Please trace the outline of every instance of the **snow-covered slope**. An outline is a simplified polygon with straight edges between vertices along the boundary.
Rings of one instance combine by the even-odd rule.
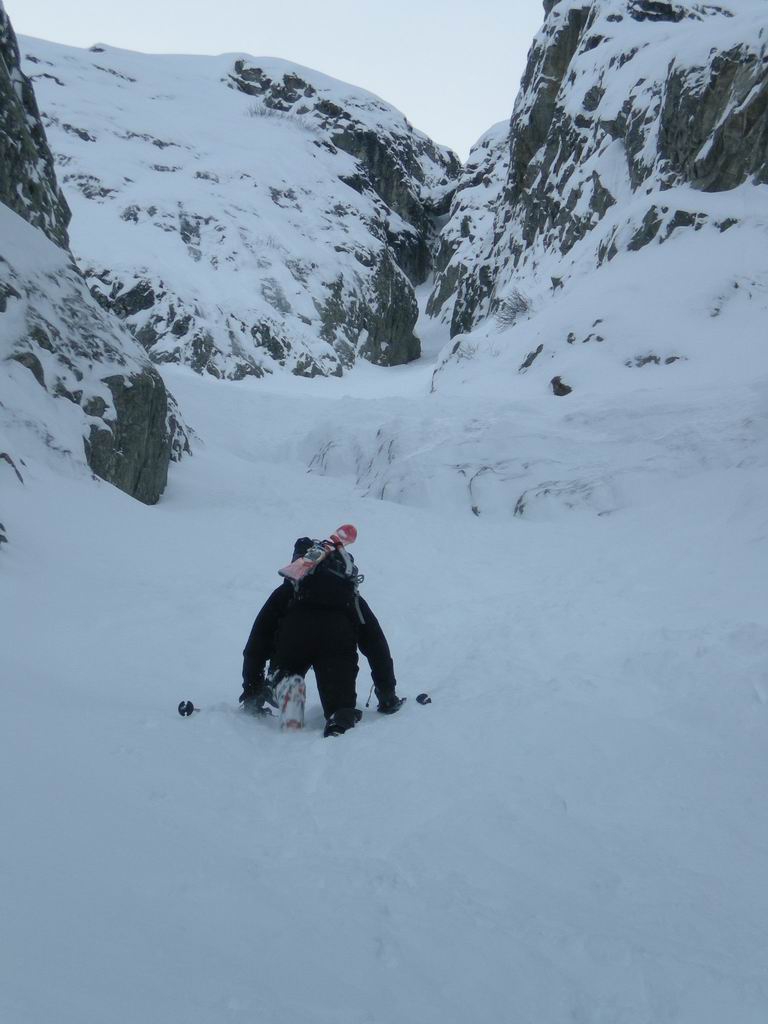
[[[144,502],[156,502],[165,485],[169,461],[187,447],[187,439],[165,385],[133,337],[94,301],[67,248],[68,209],[58,189],[51,155],[29,80],[20,71],[18,45],[5,11],[0,2],[0,467],[4,485],[19,487],[34,470],[28,462],[53,460],[84,476],[89,469]]]
[[[457,397],[427,394],[429,375],[417,365],[393,370],[362,366],[341,380],[216,381],[166,367],[174,391],[206,443],[174,470],[164,501],[149,509],[116,492],[41,474],[8,506],[16,544],[3,554],[0,749],[3,825],[0,865],[0,1018],[17,1024],[161,1021],[165,1024],[404,1024],[584,1021],[595,1024],[764,1024],[767,1007],[768,834],[764,803],[768,716],[766,579],[766,473],[736,436],[721,432],[730,467],[704,449],[697,473],[690,473],[686,443],[709,427],[710,408],[680,409],[677,419],[622,418],[608,407],[600,450],[568,421],[541,423],[540,446],[564,459],[622,457],[655,433],[644,467],[645,502],[609,517],[562,516],[555,522],[473,518],[457,500],[424,510],[360,495],[352,480],[306,474],[305,441],[319,423],[360,435],[383,416],[398,417],[404,445],[433,409],[435,433],[462,412]],[[389,636],[405,708],[392,719],[366,710],[361,726],[338,740],[323,740],[321,713],[311,676],[307,732],[291,736],[237,714],[240,654],[254,617],[298,535],[327,532],[348,519],[361,528],[355,550],[367,597]],[[175,713],[182,697],[205,709],[187,721]],[[463,458],[458,440],[444,433],[445,457]],[[371,681],[364,670],[357,686],[362,708]],[[426,708],[413,701],[422,690],[434,698]]]
[[[98,300],[125,320],[155,362],[180,362],[217,376],[260,375],[281,364],[302,375],[339,373],[359,356],[387,365],[409,361],[419,355],[413,285],[424,280],[430,269],[435,216],[445,212],[460,167],[456,158],[413,129],[402,114],[371,94],[286,61],[231,55],[219,57],[149,56],[96,45],[89,52],[24,38],[25,68],[33,80],[73,217],[72,246]]]

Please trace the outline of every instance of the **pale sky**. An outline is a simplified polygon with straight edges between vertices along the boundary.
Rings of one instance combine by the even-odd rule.
[[[367,0],[184,0],[3,0],[16,32],[83,48],[99,42],[131,50],[203,54],[238,52],[285,58],[372,91],[402,111],[415,126],[466,158],[470,145],[495,122],[509,119],[531,41],[543,20],[542,0]]]

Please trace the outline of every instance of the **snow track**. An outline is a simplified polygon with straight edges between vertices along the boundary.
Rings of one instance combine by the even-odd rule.
[[[307,474],[307,446],[321,423],[362,438],[385,406],[407,434],[424,417],[428,367],[401,372],[362,368],[344,381],[215,382],[173,369],[167,379],[199,437],[195,457],[175,468],[167,495],[155,509],[141,506],[104,484],[62,477],[35,463],[6,502],[10,544],[3,556],[0,747],[3,841],[0,851],[0,1017],[14,1024],[225,1024],[409,1024],[523,1024],[763,1024],[768,1006],[766,947],[768,840],[764,803],[768,701],[766,663],[764,470],[755,456],[738,468],[726,459],[674,480],[668,464],[648,465],[646,500],[612,516],[561,511],[550,521],[474,517],[461,504],[425,507],[362,498],[353,474]],[[297,535],[323,532],[348,519],[361,529],[355,555],[367,578],[363,590],[390,638],[405,709],[391,719],[367,711],[360,726],[342,738],[324,741],[312,682],[306,732],[290,736],[235,711],[243,641]],[[174,709],[187,696],[209,710],[182,720]],[[424,689],[435,699],[425,708],[412,699]],[[360,705],[370,680],[361,670]]]

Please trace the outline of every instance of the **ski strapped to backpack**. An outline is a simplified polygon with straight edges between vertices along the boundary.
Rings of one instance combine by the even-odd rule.
[[[357,536],[357,529],[349,523],[340,527],[328,540],[307,542],[310,546],[287,566],[279,570],[279,574],[292,582],[296,599],[311,604],[329,607],[353,606],[360,623],[365,621],[360,604],[358,588],[364,577],[358,573],[354,560],[346,549],[347,545],[353,543]]]
[[[314,541],[309,549],[288,565],[278,571],[281,576],[298,582],[313,571],[320,562],[335,551],[343,551],[344,547],[354,542],[357,537],[357,530],[352,524],[346,524],[339,527],[335,533],[331,534],[330,539],[323,541]]]

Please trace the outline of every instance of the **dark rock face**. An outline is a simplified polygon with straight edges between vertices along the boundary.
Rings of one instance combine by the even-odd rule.
[[[168,428],[170,410],[168,396],[161,378],[155,370],[148,370],[133,377],[115,375],[103,379],[112,394],[114,418],[102,415],[104,426],[92,426],[85,447],[89,465],[96,474],[145,503],[153,504],[158,501],[166,485],[168,464],[172,456],[173,437]]]
[[[690,182],[693,187],[710,192],[727,191],[754,177],[756,183],[768,183],[768,78],[765,55],[745,45],[714,56],[709,67],[709,75],[703,86],[697,69],[674,68],[667,81],[660,121],[659,149],[661,157],[669,162],[670,171],[678,180]]]
[[[484,257],[477,261],[471,272],[458,266],[453,272],[459,276],[451,323],[451,336],[471,330],[478,320],[494,312],[493,295],[497,280],[499,262],[509,262],[510,256],[494,253],[512,220],[517,230],[511,244],[511,262],[516,263],[538,234],[547,230],[565,233],[564,248],[572,244],[578,229],[562,202],[559,186],[550,180],[573,151],[577,133],[558,109],[558,100],[569,65],[585,32],[591,13],[590,4],[585,0],[584,7],[570,7],[564,17],[553,7],[546,8],[552,22],[543,42],[535,42],[530,52],[518,99],[508,133],[509,154],[504,154],[500,177],[504,175],[503,186],[495,202],[495,218]],[[438,278],[435,291],[445,289]],[[463,190],[461,181],[455,204]],[[433,295],[431,310],[437,305]]]
[[[28,370],[49,401],[66,400],[79,408],[84,454],[92,471],[143,502],[156,503],[165,486],[169,461],[189,449],[186,435],[163,383],[134,340],[111,315],[98,308],[68,250],[67,229],[69,212],[57,185],[50,153],[30,82],[20,71],[18,46],[6,14],[0,2],[0,199],[0,360],[13,362]],[[39,423],[36,428],[50,448],[60,448],[62,444]]]
[[[377,267],[374,282],[378,313],[372,316],[370,306],[355,301],[354,297],[344,296],[344,284],[342,279],[335,281],[329,298],[319,311],[323,324],[321,335],[327,340],[338,339],[339,333],[348,339],[347,357],[351,366],[355,354],[379,365],[388,366],[400,365],[418,358],[420,354],[420,344],[413,332],[418,316],[418,307],[412,290],[398,269],[385,259]]]
[[[566,17],[555,21],[547,46],[532,48],[521,84],[521,94],[531,96],[523,117],[518,114],[510,137],[511,151],[503,202],[508,206],[520,200],[524,192],[529,190],[537,167],[532,167],[533,158],[547,142],[551,147],[555,140],[550,133],[555,116],[557,99],[568,67],[578,47],[590,15],[590,9],[588,3],[584,7],[568,9]],[[552,161],[543,158],[540,164],[547,165]],[[528,214],[535,215],[536,207],[532,206]]]
[[[431,316],[438,316],[451,325],[451,336],[461,333],[472,325],[468,311],[479,307],[489,292],[492,279],[486,272],[473,273],[469,271],[480,253],[489,252],[494,244],[496,219],[500,212],[510,151],[509,124],[503,121],[490,129],[473,148],[452,202],[448,221],[442,230],[435,258],[435,285],[427,304],[427,313]]]
[[[399,264],[414,285],[422,284],[432,269],[432,250],[435,240],[434,217],[445,207],[461,168],[459,161],[451,154],[445,165],[444,187],[434,196],[422,196],[418,187],[424,183],[424,171],[412,146],[399,139],[393,147],[391,138],[385,138],[375,131],[358,126],[351,122],[338,130],[331,124],[327,124],[333,144],[357,159],[365,170],[370,186],[389,208],[393,210],[415,229],[414,233],[404,232],[391,234],[389,240]],[[421,153],[428,151],[432,160],[437,164],[442,154],[429,140],[421,140]]]
[[[545,0],[546,22],[533,44],[510,126],[508,156],[498,152],[494,181],[504,181],[491,228],[487,225],[473,251],[454,249],[439,265],[429,313],[442,315],[451,307],[451,334],[469,331],[483,318],[493,314],[516,279],[552,257],[563,258],[590,235],[595,238],[596,264],[613,259],[619,251],[663,243],[677,230],[698,230],[710,219],[704,208],[677,207],[674,189],[687,187],[703,192],[727,191],[747,182],[768,182],[768,47],[754,13],[737,17],[732,9],[714,4],[660,0],[591,0],[568,4]],[[459,234],[455,223],[466,215],[461,202],[469,167],[459,185],[446,234],[455,239]],[[612,229],[603,227],[632,198],[630,221]],[[643,210],[639,196],[651,196]]]
[[[45,233],[58,246],[68,245],[67,230],[70,212],[55,178],[53,158],[48,147],[31,82],[20,72],[20,58],[17,40],[4,8],[0,2],[0,201]]]
[[[628,13],[631,18],[636,21],[668,22],[677,23],[687,19],[700,19],[702,15],[715,13],[728,17],[732,16],[730,12],[723,8],[716,5],[695,3],[691,5],[674,2],[667,0],[630,0]]]
[[[374,287],[378,299],[380,314],[370,320],[364,329],[368,331],[368,338],[361,347],[360,354],[379,365],[392,366],[412,361],[420,356],[420,343],[413,333],[418,315],[418,307],[413,293],[396,269],[387,262],[383,262],[376,276]]]

